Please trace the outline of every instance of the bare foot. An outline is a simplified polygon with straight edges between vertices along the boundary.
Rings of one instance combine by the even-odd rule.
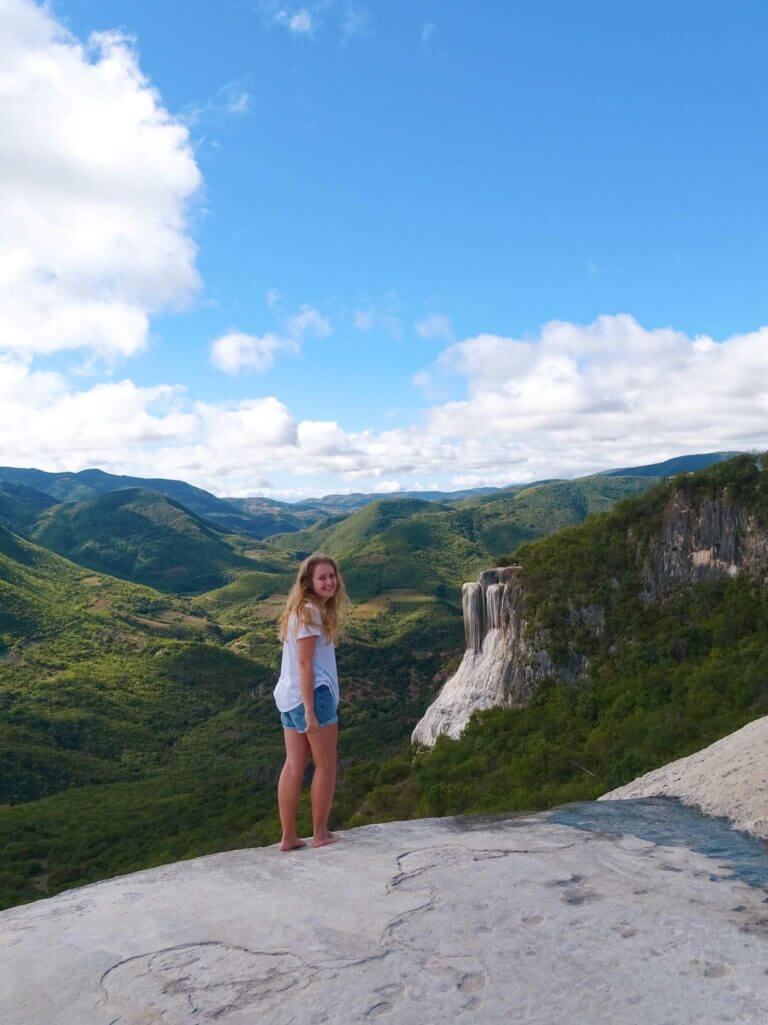
[[[313,837],[312,846],[316,848],[331,844],[338,842],[342,838],[327,830],[323,837]]]
[[[307,842],[297,837],[296,837],[292,839],[283,839],[279,845],[279,849],[281,852],[285,852],[302,848],[307,846]]]

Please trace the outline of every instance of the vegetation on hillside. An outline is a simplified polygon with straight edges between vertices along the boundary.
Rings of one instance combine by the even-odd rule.
[[[236,571],[254,568],[253,563],[237,552],[220,532],[176,502],[157,493],[135,489],[122,489],[83,502],[58,504],[39,517],[31,534],[36,541],[82,565],[173,593],[199,593],[224,584]]]
[[[651,478],[593,478],[547,483],[498,495],[477,497],[451,504],[408,499],[389,499],[372,503],[352,514],[299,532],[270,539],[269,544],[300,557],[314,550],[324,550],[344,563],[349,592],[357,599],[369,598],[388,590],[407,587],[459,601],[461,585],[515,546],[533,538],[544,536],[564,525],[581,522],[589,513],[609,508],[622,497],[645,490],[654,483]]]
[[[12,531],[27,534],[32,528],[39,515],[52,506],[57,504],[57,500],[33,488],[5,481],[0,478],[0,525]]]

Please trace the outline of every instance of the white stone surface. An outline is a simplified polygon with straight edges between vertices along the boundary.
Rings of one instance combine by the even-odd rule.
[[[504,706],[508,702],[505,681],[509,660],[505,637],[501,629],[495,628],[489,630],[483,638],[480,650],[465,650],[462,660],[456,672],[445,684],[412,732],[412,743],[431,747],[442,733],[456,740],[461,736],[471,717],[476,711]]]
[[[729,819],[735,827],[768,840],[768,715],[753,722],[698,752],[643,775],[632,782],[602,796],[599,800],[613,800],[652,797],[673,797],[710,815]]]
[[[535,1023],[539,1025],[704,1025],[723,1022],[762,1025],[768,1020],[768,912],[764,891],[731,879],[720,863],[680,847],[661,847],[643,840],[579,830],[535,817],[492,822],[429,820],[366,827],[348,832],[338,845],[283,854],[272,848],[223,853],[105,881],[0,914],[0,1020],[6,1025],[323,1025],[350,1025],[373,1022],[394,1025]]]

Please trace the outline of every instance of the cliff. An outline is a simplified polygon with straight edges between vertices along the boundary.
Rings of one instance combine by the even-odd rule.
[[[662,486],[639,499],[630,499],[600,519],[520,549],[520,565],[484,571],[477,581],[463,585],[463,602],[466,648],[461,664],[413,730],[412,743],[432,746],[441,733],[458,739],[475,710],[527,706],[542,679],[572,682],[589,674],[590,659],[597,653],[605,654],[623,643],[621,608],[639,602],[645,605],[661,602],[690,585],[747,574],[764,587],[768,581],[768,529],[755,507],[755,495],[765,486],[766,468],[756,469],[752,457],[740,457],[729,464]],[[565,557],[580,558],[570,541],[592,531],[591,545],[582,545],[592,564],[568,566],[557,562],[558,543]],[[752,470],[751,487],[735,487],[726,477],[734,468]]]
[[[660,526],[642,558],[642,575],[645,586],[644,597],[658,599],[683,586],[724,576],[734,576],[743,571],[750,572],[765,584],[768,571],[768,532],[755,513],[741,501],[736,500],[724,489],[714,496],[697,494],[681,488],[674,492],[663,509]],[[634,536],[630,533],[628,543],[632,544]]]
[[[553,673],[554,667],[546,651],[535,647],[528,639],[528,625],[522,613],[523,600],[520,567],[513,566],[483,571],[476,582],[464,583],[462,593],[466,648],[458,670],[446,683],[412,733],[412,742],[431,746],[442,733],[455,738],[460,736],[473,713],[486,708],[522,706],[529,701],[537,681]]]

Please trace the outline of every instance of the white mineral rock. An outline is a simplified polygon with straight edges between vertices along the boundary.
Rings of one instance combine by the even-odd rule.
[[[636,837],[584,831],[543,816],[492,821],[429,820],[369,826],[347,832],[337,845],[282,854],[273,847],[222,853],[116,878],[0,913],[0,1021],[9,1025],[321,1025],[380,1022],[386,1025],[528,1025],[704,1025],[717,1022],[763,1025],[768,1019],[765,959],[768,928],[764,890],[735,880],[721,863],[683,847],[663,847]]]

